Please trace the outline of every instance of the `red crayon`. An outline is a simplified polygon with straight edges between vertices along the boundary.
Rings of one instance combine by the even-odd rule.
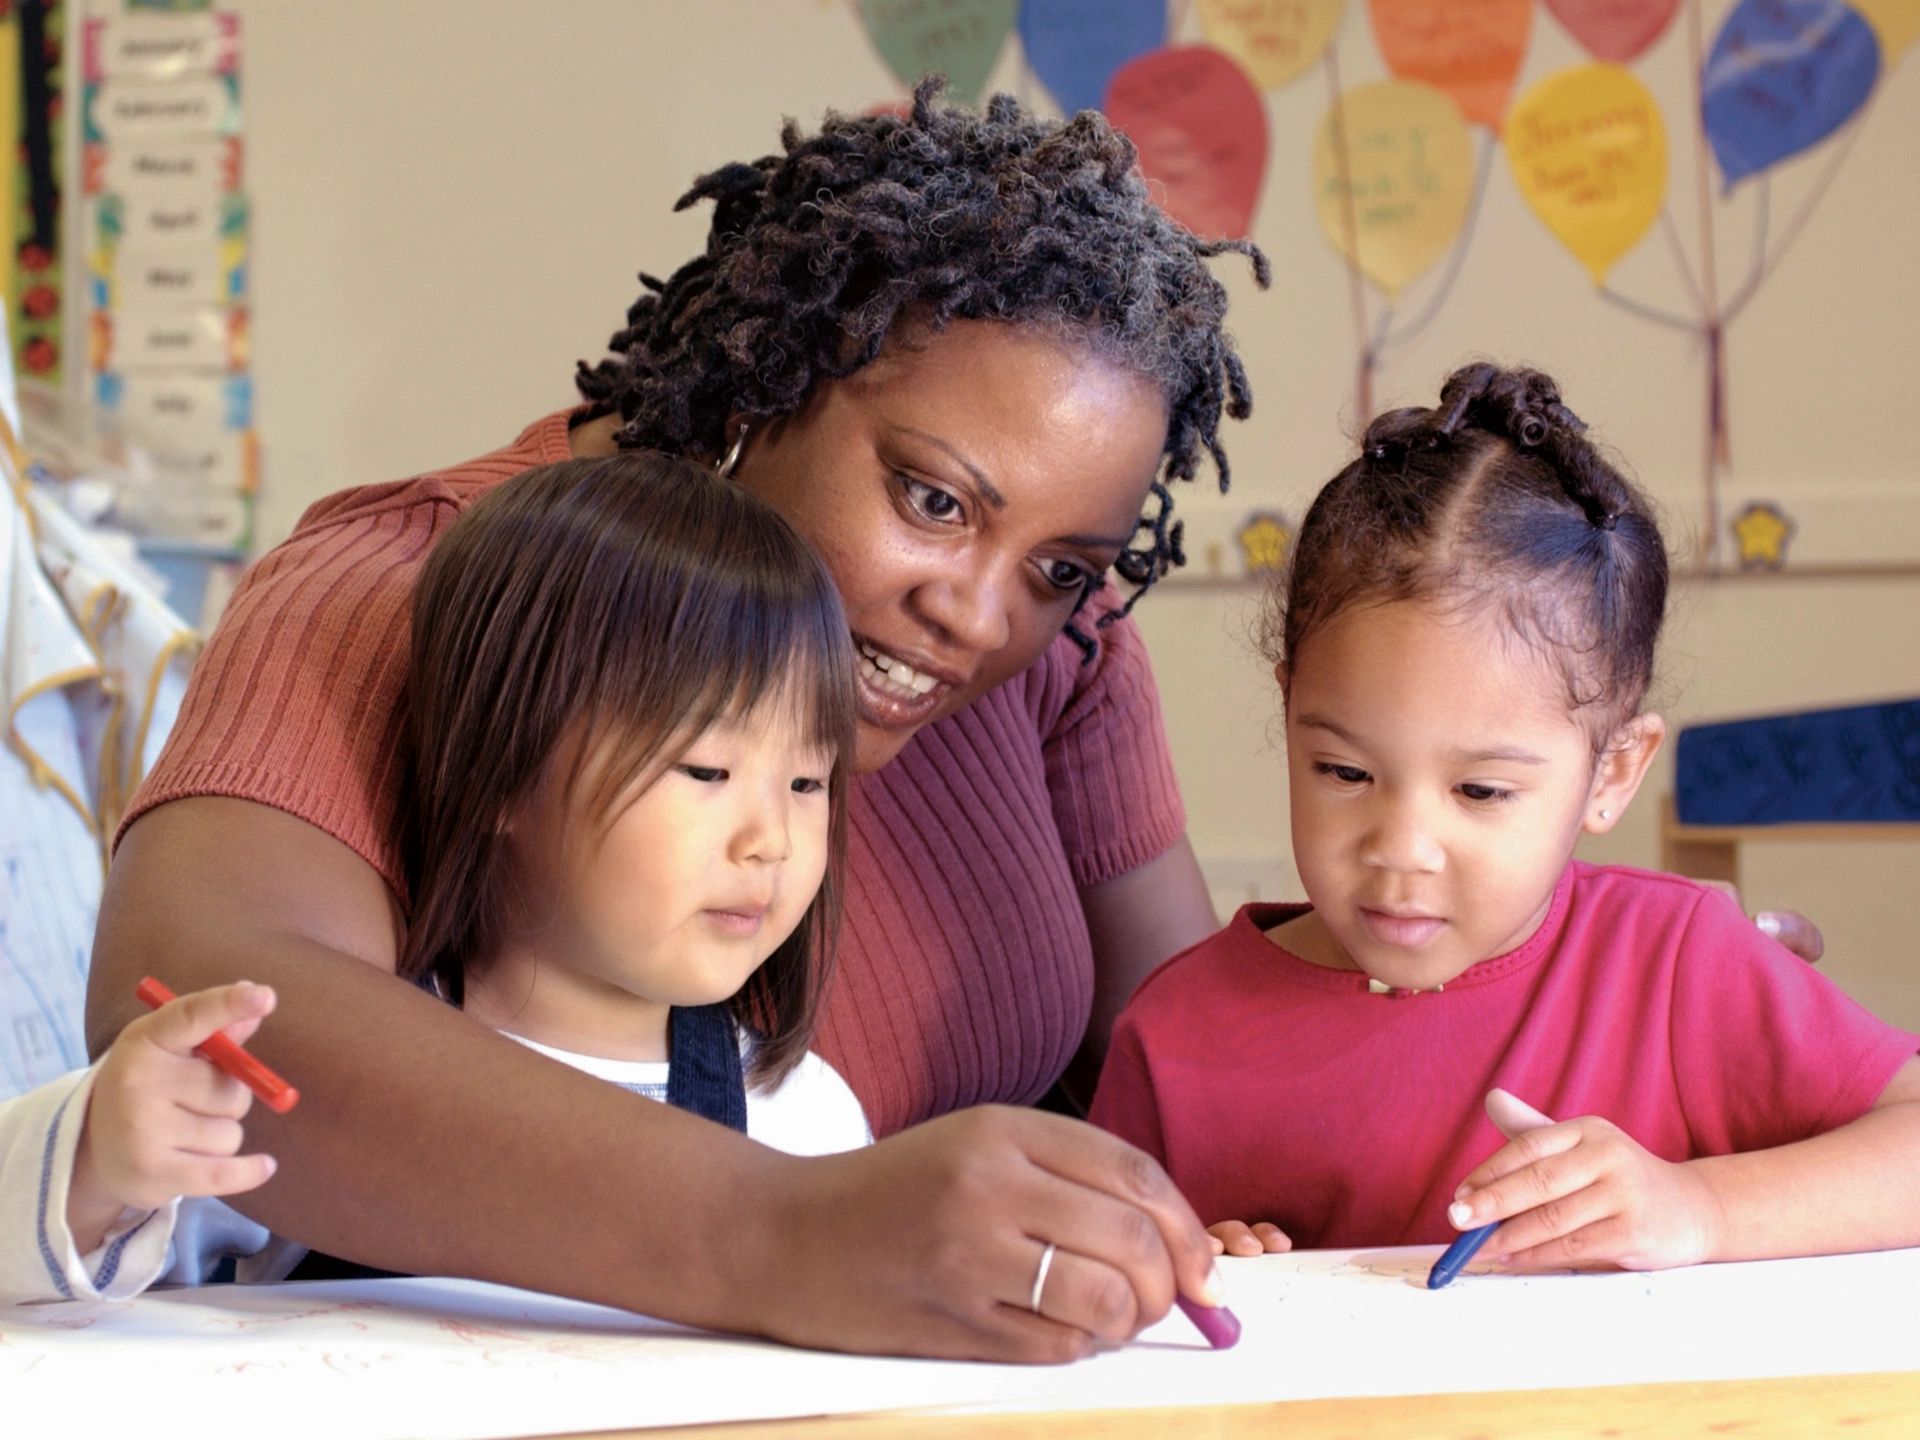
[[[267,1066],[222,1032],[215,1032],[208,1040],[195,1047],[195,1052],[227,1074],[242,1081],[260,1100],[277,1113],[287,1113],[299,1100],[299,1092]],[[164,983],[150,976],[140,981],[135,991],[139,999],[155,1010],[177,998]]]

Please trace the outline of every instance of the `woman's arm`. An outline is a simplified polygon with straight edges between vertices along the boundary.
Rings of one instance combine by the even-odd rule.
[[[1168,851],[1145,865],[1102,884],[1081,888],[1080,895],[1088,922],[1094,962],[1093,1005],[1087,1035],[1060,1083],[1084,1114],[1091,1102],[1116,1019],[1140,983],[1161,963],[1220,929],[1206,884],[1188,838],[1183,834]]]
[[[1211,1266],[1207,1237],[1157,1165],[1111,1137],[1058,1117],[992,1109],[954,1115],[850,1155],[801,1160],[782,1156],[702,1120],[600,1082],[508,1042],[392,976],[401,918],[377,873],[345,846],[309,824],[254,802],[212,798],[175,801],[144,815],[123,838],[104,896],[89,995],[90,1036],[97,1051],[140,1011],[133,987],[148,972],[184,992],[246,977],[276,988],[280,1005],[252,1048],[303,1091],[299,1108],[285,1117],[254,1107],[247,1142],[277,1156],[276,1177],[238,1200],[245,1212],[290,1238],[385,1269],[486,1279],[608,1303],[681,1321],[845,1350],[1052,1361],[1084,1354],[1098,1338],[1120,1339],[1167,1312],[1178,1288],[1204,1300]],[[1024,1309],[1040,1247],[1035,1234],[1060,1242],[1043,1319]]]

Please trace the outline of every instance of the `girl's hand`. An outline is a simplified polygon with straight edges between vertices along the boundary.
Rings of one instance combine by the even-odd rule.
[[[1243,1221],[1222,1221],[1206,1227],[1216,1255],[1255,1256],[1265,1253],[1285,1253],[1291,1250],[1292,1242],[1286,1234],[1270,1222],[1257,1222],[1250,1227]]]
[[[69,1189],[67,1215],[78,1253],[94,1251],[126,1209],[152,1211],[180,1196],[218,1196],[254,1189],[273,1175],[275,1162],[267,1154],[238,1155],[244,1138],[240,1122],[254,1098],[246,1086],[193,1053],[194,1047],[222,1029],[235,1042],[244,1042],[276,1004],[273,990],[245,981],[180,996],[158,1010],[129,1023],[105,1055],[92,1087]]]
[[[1488,1094],[1486,1110],[1510,1142],[1467,1176],[1448,1217],[1462,1231],[1501,1221],[1482,1252],[1521,1270],[1611,1264],[1633,1271],[1695,1264],[1711,1257],[1719,1224],[1718,1207],[1705,1181],[1688,1165],[1660,1160],[1607,1120],[1588,1115],[1557,1124],[1501,1089]]]

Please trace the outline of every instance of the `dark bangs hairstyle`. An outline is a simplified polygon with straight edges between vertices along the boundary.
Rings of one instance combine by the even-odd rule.
[[[1563,404],[1556,383],[1541,372],[1476,363],[1448,376],[1437,407],[1397,409],[1376,417],[1365,432],[1360,455],[1321,489],[1303,521],[1264,625],[1262,651],[1281,668],[1283,692],[1311,636],[1350,606],[1430,599],[1469,610],[1484,603],[1497,606],[1511,634],[1563,674],[1570,713],[1584,714],[1597,756],[1641,706],[1651,681],[1669,582],[1669,560],[1650,503],[1586,435],[1586,425]]]
[[[1153,204],[1132,143],[1093,110],[1063,122],[1027,116],[1010,95],[995,95],[983,113],[935,104],[946,82],[934,75],[916,85],[910,114],[828,115],[814,137],[789,119],[781,134],[783,153],[725,166],[697,179],[675,209],[711,200],[714,210],[705,252],[662,281],[642,273],[643,292],[608,345],[614,358],[578,368],[577,385],[597,414],[620,414],[619,444],[712,460],[730,444],[729,420],[779,416],[799,409],[821,381],[846,377],[874,360],[898,324],[941,329],[954,320],[991,320],[1039,327],[1156,383],[1170,408],[1162,471],[1152,486],[1153,508],[1113,567],[1135,588],[1125,610],[1184,556],[1167,481],[1193,478],[1205,452],[1225,492],[1231,475],[1218,432],[1222,414],[1244,419],[1252,405],[1245,371],[1223,326],[1227,295],[1205,262],[1228,251],[1248,257],[1261,287],[1271,280],[1266,257],[1247,240],[1199,240]],[[1091,659],[1094,638],[1069,625],[1068,632]]]
[[[844,836],[844,798],[855,721],[854,658],[837,592],[817,556],[770,506],[690,462],[648,452],[625,452],[611,457],[565,461],[516,475],[480,499],[433,548],[415,591],[405,730],[404,835],[411,913],[399,974],[462,1002],[464,970],[496,953],[508,923],[513,884],[501,822],[550,775],[604,829],[648,768],[673,761],[666,747],[765,703],[795,705],[805,733],[836,756],[829,779],[831,826],[826,877],[802,921],[730,1002],[736,1021],[758,1032],[748,1074],[763,1087],[782,1078],[805,1053],[831,967]]]

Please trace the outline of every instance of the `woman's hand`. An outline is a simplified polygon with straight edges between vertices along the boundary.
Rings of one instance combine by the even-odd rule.
[[[856,1351],[1026,1362],[1062,1362],[1081,1357],[1103,1343],[1121,1343],[1168,1313],[1177,1291],[1210,1306],[1220,1299],[1210,1239],[1157,1162],[1142,1152],[1080,1121],[1033,1111],[994,1106],[962,1111],[915,1127],[866,1149],[794,1163],[780,1212],[784,1226],[765,1273],[782,1277],[769,1301],[769,1332],[790,1342]],[[1032,1307],[1048,1245],[1055,1247]]]
[[[1762,932],[1775,939],[1790,951],[1809,963],[1817,963],[1824,955],[1824,940],[1821,931],[1809,918],[1794,911],[1769,911],[1758,912],[1753,918],[1756,925]]]
[[[1292,1239],[1271,1222],[1257,1222],[1251,1226],[1238,1220],[1217,1222],[1206,1227],[1216,1255],[1223,1253],[1243,1257],[1256,1256],[1265,1253],[1286,1253],[1292,1249]]]
[[[1520,1270],[1612,1264],[1629,1270],[1650,1270],[1697,1263],[1713,1255],[1721,1218],[1711,1188],[1692,1166],[1658,1159],[1609,1121],[1590,1115],[1555,1124],[1501,1089],[1488,1094],[1486,1111],[1510,1141],[1464,1179],[1448,1219],[1461,1231],[1503,1221],[1482,1252]]]
[[[154,1211],[179,1196],[226,1196],[258,1187],[274,1174],[274,1161],[265,1154],[239,1155],[244,1139],[241,1123],[254,1097],[245,1085],[195,1054],[193,1049],[221,1030],[237,1043],[249,1038],[276,1003],[273,990],[243,981],[184,995],[126,1026],[104,1057],[91,1090],[68,1192],[67,1218],[78,1254],[91,1254],[125,1210]]]
[[[1792,910],[1763,910],[1752,914],[1753,923],[1764,933],[1807,962],[1816,963],[1822,959],[1824,952],[1824,938],[1818,926],[1808,917]],[[1745,914],[1740,890],[1734,883],[1724,880],[1702,880],[1697,882],[1718,889],[1729,897]]]

